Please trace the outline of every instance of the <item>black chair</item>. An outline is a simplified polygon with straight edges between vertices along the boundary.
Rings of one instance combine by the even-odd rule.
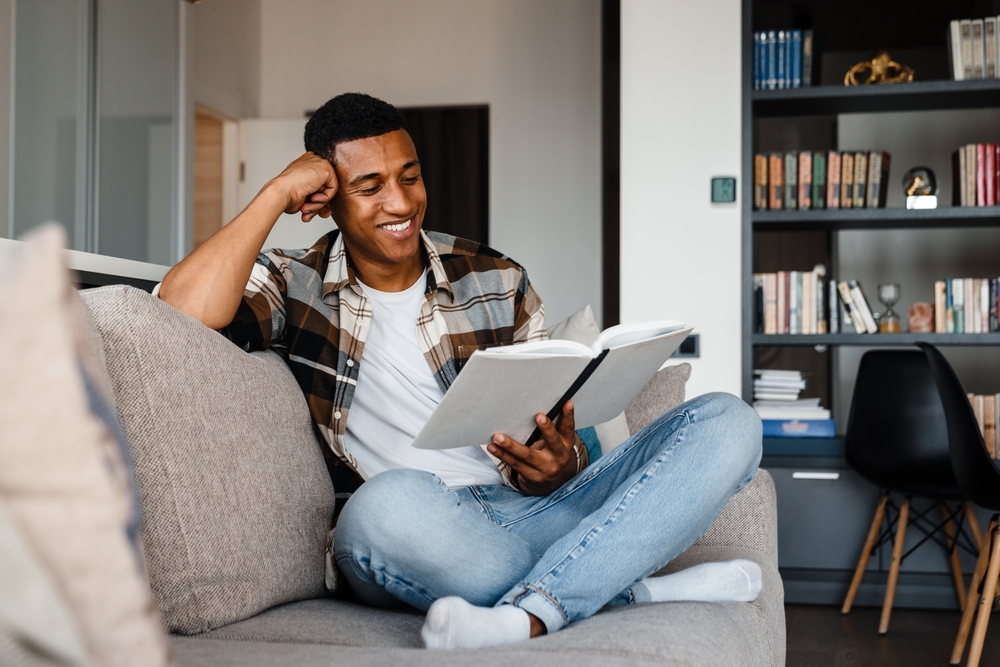
[[[943,355],[931,344],[919,344],[929,363],[940,394],[946,421],[952,468],[957,481],[965,496],[978,505],[993,511],[970,584],[969,603],[965,606],[961,623],[950,663],[956,665],[960,663],[971,625],[974,610],[979,609],[968,662],[969,667],[975,667],[979,664],[990,614],[994,604],[1000,567],[1000,534],[998,524],[1000,517],[1000,470],[988,452],[961,382]]]
[[[901,564],[916,549],[929,540],[940,544],[949,555],[958,604],[964,609],[966,597],[958,549],[962,548],[975,555],[978,549],[978,526],[953,474],[945,415],[938,389],[924,353],[919,351],[875,350],[863,354],[858,370],[846,433],[845,453],[848,463],[864,477],[882,490],[872,523],[842,609],[843,614],[849,613],[872,555],[885,543],[893,543],[892,557],[879,628],[880,635],[887,633]],[[923,532],[923,538],[907,552],[903,551],[908,524]],[[916,511],[910,503],[914,496],[936,500],[922,511]],[[943,520],[937,524],[927,515],[940,506]],[[905,496],[898,507],[890,496],[891,491]],[[972,539],[963,528],[967,515]],[[958,506],[953,512],[952,501]]]

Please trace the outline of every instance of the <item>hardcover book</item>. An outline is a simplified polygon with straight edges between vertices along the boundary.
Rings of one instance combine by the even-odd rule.
[[[790,30],[791,37],[790,40],[790,66],[791,88],[799,88],[802,84],[802,30]]]
[[[972,72],[972,79],[984,79],[984,34],[983,36],[984,23],[983,19],[976,19],[971,21]]]
[[[960,22],[957,20],[952,20],[949,27],[948,42],[949,58],[953,80],[964,80],[964,70],[962,58],[962,46]]]
[[[787,87],[786,84],[788,77],[787,43],[786,32],[782,30],[777,32],[776,51],[776,81],[778,89],[783,89]]]
[[[772,90],[777,88],[777,65],[776,56],[777,36],[776,31],[767,31],[765,40],[766,50],[766,88]]]
[[[821,152],[813,152],[812,177],[812,209],[822,209],[826,208],[826,156]]]
[[[990,79],[997,78],[996,59],[996,55],[997,44],[996,40],[997,22],[997,16],[987,17],[984,21],[984,77]]]
[[[782,420],[762,419],[763,431],[762,435],[766,438],[835,438],[835,420]]]
[[[768,168],[766,155],[761,154],[756,154],[754,160],[754,208],[758,210],[763,210],[768,208],[768,189],[767,172]]]
[[[886,204],[887,188],[883,187],[883,183],[888,184],[888,179],[891,157],[888,151],[871,151],[869,155],[868,184],[866,198],[866,204],[868,208],[884,208]]]
[[[836,209],[840,207],[841,166],[840,154],[836,151],[829,151],[827,157],[827,173],[828,179],[826,203],[827,203],[827,208]]]
[[[784,207],[789,210],[794,210],[798,208],[798,154],[793,151],[785,152],[784,161],[785,180],[784,201]]]
[[[783,197],[784,197],[783,186],[783,156],[779,153],[773,153],[769,155],[769,168],[768,179],[770,195],[769,202],[769,208],[773,210],[782,209]]]
[[[841,156],[841,185],[840,208],[852,208],[854,193],[854,155],[849,152],[844,152]]]
[[[776,333],[783,334],[788,333],[787,317],[788,311],[788,289],[787,272],[782,271],[778,271],[776,277],[777,288],[776,291],[776,320],[777,328]]]
[[[986,144],[975,144],[976,154],[976,167],[975,172],[976,188],[976,206],[987,206],[986,194],[987,196],[986,159]]]
[[[945,285],[945,281],[936,281],[934,285],[935,323],[935,333],[946,333],[945,316],[946,316]]]
[[[650,380],[693,329],[677,320],[614,326],[602,332],[591,347],[565,340],[547,340],[475,351],[411,445],[419,449],[442,449],[490,443],[495,433],[503,433],[521,443],[533,442],[537,437],[534,416],[543,411],[554,420],[569,399],[574,402],[576,428],[585,428],[614,419]]]
[[[963,79],[968,80],[973,78],[972,33],[970,19],[960,20],[961,48],[963,72]]]
[[[802,36],[802,86],[807,87],[811,86],[812,78],[813,53],[814,47],[812,30],[804,30]]]
[[[854,191],[853,204],[854,208],[864,208],[866,199],[867,159],[867,153],[860,151],[854,154]]]
[[[966,156],[965,181],[966,191],[966,200],[968,206],[977,206],[977,200],[976,186],[977,176],[977,144],[969,144],[965,146]]]
[[[812,151],[799,151],[798,183],[799,187],[798,202],[799,209],[804,210],[810,209],[811,205],[812,185]]]

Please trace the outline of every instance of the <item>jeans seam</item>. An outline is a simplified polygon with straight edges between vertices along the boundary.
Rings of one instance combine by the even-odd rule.
[[[520,584],[525,590],[520,594],[514,597],[511,602],[512,605],[517,606],[517,601],[526,597],[529,593],[534,592],[540,595],[549,601],[559,612],[563,618],[564,624],[569,624],[569,616],[560,603],[550,594],[538,586],[525,583]]]
[[[469,489],[470,493],[474,496],[489,520],[494,523],[502,525],[498,520],[491,506],[483,497],[480,491],[477,487],[470,487]]]
[[[366,567],[369,572],[378,572],[387,580],[389,580],[407,589],[426,600],[430,606],[435,600],[424,591],[416,587],[412,584],[393,575],[388,574],[384,568],[373,567],[369,561]],[[352,556],[336,557],[335,555],[334,559],[339,567],[344,569],[340,562],[343,560],[349,560],[352,564],[362,564],[361,560]],[[371,581],[372,584],[379,585],[391,595],[393,594],[387,590],[385,585]]]

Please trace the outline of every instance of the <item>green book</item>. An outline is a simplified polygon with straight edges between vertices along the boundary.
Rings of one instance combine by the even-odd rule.
[[[784,158],[785,162],[784,208],[787,210],[793,210],[798,208],[798,184],[797,180],[798,170],[798,154],[794,151],[785,152]]]
[[[822,153],[818,151],[813,153],[812,176],[812,209],[825,209],[826,183],[826,156]]]

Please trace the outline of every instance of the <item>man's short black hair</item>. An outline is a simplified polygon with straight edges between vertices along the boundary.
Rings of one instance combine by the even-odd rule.
[[[335,153],[335,147],[339,143],[377,136],[401,129],[406,129],[405,121],[399,111],[392,105],[382,100],[363,93],[344,93],[331,99],[312,115],[305,127],[304,142],[306,150],[332,161]]]

